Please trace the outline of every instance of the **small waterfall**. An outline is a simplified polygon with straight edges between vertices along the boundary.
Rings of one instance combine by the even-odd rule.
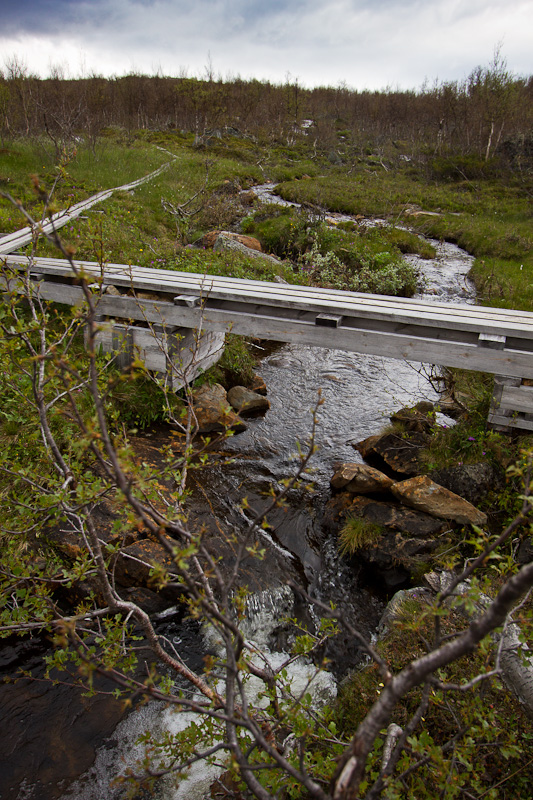
[[[284,684],[296,698],[307,692],[311,693],[317,708],[332,701],[336,695],[336,681],[331,673],[319,670],[306,658],[291,659],[290,654],[276,648],[276,631],[279,627],[281,617],[294,617],[294,598],[292,590],[286,586],[249,595],[246,600],[245,617],[240,627],[245,637],[247,657],[259,667],[279,671],[285,664],[287,673]],[[198,722],[197,714],[157,704],[143,705],[118,725],[108,747],[101,748],[92,768],[62,795],[62,800],[121,800],[124,796],[124,786],[109,787],[110,779],[124,773],[128,767],[132,767],[145,756],[145,747],[136,740],[149,729],[156,738],[159,734],[172,737],[187,731],[190,725]],[[176,786],[171,776],[164,778],[156,792],[156,800],[202,800],[209,792],[210,785],[224,770],[223,755],[219,766],[199,762],[193,765],[186,780]],[[246,692],[249,703],[259,708],[268,705],[268,699],[260,696],[265,687],[261,680],[251,675],[246,680]],[[206,653],[217,654],[223,661],[224,655],[222,645],[213,626],[205,626],[202,630],[202,650]],[[151,752],[152,764],[157,765],[158,755]],[[220,692],[225,688],[221,677]]]

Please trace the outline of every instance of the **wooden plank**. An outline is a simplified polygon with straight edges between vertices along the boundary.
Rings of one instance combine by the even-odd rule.
[[[533,314],[468,306],[451,306],[411,300],[320,289],[316,287],[304,287],[199,275],[161,270],[144,269],[134,275],[134,268],[127,274],[128,267],[121,265],[106,265],[104,280],[112,280],[123,288],[130,288],[134,285],[141,289],[155,290],[167,293],[203,293],[208,300],[258,300],[265,305],[272,304],[288,308],[300,308],[303,302],[319,313],[338,311],[351,312],[365,318],[370,318],[403,324],[419,324],[423,314],[425,327],[441,327],[445,325],[451,328],[485,333],[489,336],[513,335],[519,338],[533,338]],[[100,267],[90,262],[78,262],[80,266],[97,276],[101,275]],[[65,276],[70,271],[63,266],[58,268]],[[47,269],[57,271],[54,265]]]
[[[145,287],[145,279],[151,276],[160,281],[167,274],[167,279],[160,284],[163,292],[171,286],[174,292],[177,280],[191,283],[187,291],[197,291],[199,286],[206,288],[208,280],[209,287],[223,287],[227,284],[225,291],[239,291],[249,286],[263,298],[266,288],[274,294],[280,293],[279,302],[287,302],[288,293],[297,292],[297,297],[300,301],[305,296],[316,302],[317,295],[336,303],[343,299],[350,305],[355,300],[358,306],[370,307],[374,314],[384,309],[387,315],[394,308],[404,311],[409,308],[418,315],[423,307],[429,316],[442,312],[448,317],[456,315],[463,318],[472,319],[480,316],[486,320],[496,320],[504,324],[510,321],[526,325],[531,324],[533,315],[512,310],[481,308],[469,305],[438,304],[401,298],[393,298],[382,296],[348,293],[337,290],[326,290],[315,287],[304,287],[217,277],[146,268],[130,267],[123,265],[106,265],[106,278],[112,277],[114,269],[129,288],[137,273]],[[96,267],[95,274],[100,274],[100,266],[92,262],[76,262],[87,269]],[[65,262],[49,259],[57,265]],[[151,282],[150,287],[155,287]]]
[[[504,386],[500,403],[500,408],[503,410],[507,409],[513,412],[520,412],[533,414],[533,387],[527,386],[512,387],[510,386]]]
[[[492,426],[503,431],[512,430],[512,429],[533,431],[533,420],[530,420],[519,417],[504,417],[506,416],[490,413],[487,422]]]
[[[279,307],[269,310],[280,316],[268,316],[269,309],[243,304],[243,311],[232,308],[208,308],[200,309],[174,306],[164,301],[137,300],[129,297],[104,297],[98,299],[98,313],[129,319],[144,319],[161,324],[169,324],[198,327],[201,323],[212,329],[287,341],[293,341],[390,357],[487,371],[502,375],[533,378],[533,360],[527,351],[513,350],[496,351],[478,347],[467,341],[459,343],[439,336],[447,337],[446,331],[442,326],[435,331],[435,336],[423,330],[424,338],[396,330],[380,330],[379,326],[364,328],[364,320],[350,327],[347,320],[334,331],[334,339],[325,329],[317,330],[314,314],[303,311],[288,319],[283,319]],[[82,295],[79,288],[43,281],[39,285],[42,296],[64,302],[77,302]]]
[[[70,207],[53,214],[49,220],[36,220],[38,230],[49,234],[62,227],[81,215],[85,211],[89,210],[92,206],[107,199],[116,191],[128,191],[156,177],[164,171],[173,162],[168,162],[148,175],[127,184],[102,191]],[[34,238],[34,230],[28,226],[20,230],[0,238],[0,254],[10,253],[32,242]]]
[[[189,329],[174,330],[168,336],[166,330],[156,332],[151,329],[103,321],[96,337],[96,344],[105,352],[114,354],[117,365],[121,368],[127,368],[137,356],[148,370],[165,376],[168,383],[176,390],[180,388],[210,366],[218,361],[224,351],[225,335],[219,333],[203,332],[199,337]]]
[[[252,314],[233,315],[207,308],[203,312],[193,309],[179,308],[168,312],[167,323],[190,325],[194,327],[200,324],[207,329],[217,330],[281,341],[305,344],[427,363],[432,363],[519,377],[533,377],[533,360],[530,353],[496,351],[486,350],[473,345],[457,344],[444,341],[420,339],[396,334],[341,328],[336,329],[318,328],[312,323],[292,320],[288,321],[275,318],[258,318]]]
[[[354,303],[334,304],[325,303],[320,297],[315,297],[312,302],[301,303],[299,299],[286,299],[282,302],[276,303],[276,307],[298,310],[306,307],[318,313],[337,313],[341,312],[347,317],[355,317],[365,320],[372,319],[377,322],[382,321],[390,325],[394,323],[401,325],[432,327],[439,330],[446,328],[459,331],[471,332],[477,336],[491,327],[490,337],[499,336],[498,331],[504,330],[506,334],[513,334],[516,338],[533,339],[533,315],[526,321],[527,325],[521,325],[509,321],[497,322],[479,314],[471,315],[467,318],[456,319],[444,314],[437,316],[428,316],[426,307],[422,304],[416,309],[416,313],[405,315],[401,309],[401,313],[391,305],[386,309],[381,308],[379,312],[373,311]],[[257,298],[258,302],[258,308],[263,308],[268,313],[270,298],[260,293]],[[216,305],[213,297],[207,296],[205,305]],[[244,298],[234,298],[234,302],[241,302]],[[250,294],[246,299],[252,301]]]
[[[333,329],[317,328],[313,321],[289,320],[268,317],[259,318],[253,313],[234,314],[224,310],[177,307],[172,304],[154,301],[143,301],[142,307],[132,298],[104,297],[98,302],[98,311],[102,314],[149,321],[159,324],[192,327],[202,326],[207,329],[313,345],[402,359],[453,366],[519,377],[533,377],[533,360],[530,353],[499,351],[489,350],[472,345],[433,339],[419,339],[401,334],[342,328]]]

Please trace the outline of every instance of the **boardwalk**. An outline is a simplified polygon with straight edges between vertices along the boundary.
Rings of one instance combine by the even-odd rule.
[[[102,266],[91,262],[75,262],[77,268],[102,283],[98,312],[104,319],[135,328],[135,323],[156,325],[168,330],[199,328],[220,334],[228,332],[278,341],[291,342],[492,373],[498,377],[494,405],[490,419],[493,424],[533,429],[533,387],[522,383],[533,381],[533,314],[503,309],[437,303],[339,291],[321,288],[229,278],[113,264]],[[13,270],[29,270],[43,299],[70,304],[82,303],[82,289],[74,283],[70,264],[59,259],[37,258],[31,262],[23,256],[7,256],[5,261]],[[120,294],[106,294],[107,286],[115,286]]]
[[[168,168],[172,162],[168,162],[156,170],[145,176],[130,183],[102,191],[66,209],[53,214],[49,219],[43,220],[38,223],[38,231],[49,234],[75,219],[95,205],[109,198],[116,191],[130,191],[142,184],[155,178]],[[35,234],[33,227],[28,226],[15,232],[0,237],[0,255],[11,253],[29,244],[33,241]]]

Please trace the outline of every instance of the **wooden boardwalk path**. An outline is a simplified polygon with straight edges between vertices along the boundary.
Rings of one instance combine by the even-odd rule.
[[[66,209],[53,214],[50,219],[43,220],[38,223],[38,230],[47,233],[51,233],[67,224],[96,204],[108,199],[116,191],[129,191],[146,182],[156,177],[169,167],[171,162],[167,162],[151,173],[130,183],[102,191]],[[0,255],[11,253],[31,243],[35,235],[34,230],[30,225],[15,232],[0,237]]]
[[[491,373],[498,376],[495,399],[490,418],[492,424],[533,430],[533,386],[524,385],[522,381],[533,382],[533,313],[467,305],[447,304],[294,285],[246,280],[114,264],[100,265],[90,262],[75,261],[76,267],[101,282],[101,289],[112,284],[121,294],[102,292],[97,310],[101,316],[121,325],[162,326],[167,330],[199,328],[218,333],[233,333],[278,341],[291,342]],[[7,256],[5,260],[12,269],[30,272],[43,299],[72,304],[82,302],[81,288],[73,282],[70,264],[59,259],[37,258],[32,261],[20,256]]]

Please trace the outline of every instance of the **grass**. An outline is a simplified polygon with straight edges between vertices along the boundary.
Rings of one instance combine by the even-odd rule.
[[[358,551],[374,545],[384,533],[384,529],[380,526],[357,517],[348,517],[345,522],[339,533],[339,551],[341,555],[352,555]]]
[[[289,258],[297,264],[302,273],[307,274],[314,285],[356,291],[405,296],[412,296],[417,289],[419,276],[415,268],[402,259],[401,252],[420,252],[429,257],[435,256],[434,248],[408,232],[398,232],[393,226],[360,226],[353,224],[334,227],[321,218],[298,209],[272,205],[263,207],[243,220],[242,229],[258,238],[264,248],[274,252],[281,257]]]
[[[168,153],[134,142],[127,147],[109,140],[101,140],[94,151],[82,145],[71,149],[60,166],[56,164],[50,148],[45,140],[18,140],[13,142],[0,153],[0,189],[9,193],[22,203],[35,218],[40,218],[43,206],[43,198],[35,189],[30,176],[36,176],[45,192],[49,192],[60,173],[62,177],[54,194],[54,202],[60,207],[67,207],[101,190],[125,184],[143,176],[170,160]],[[0,205],[0,231],[5,233],[14,231],[26,224],[22,215],[3,201]]]
[[[70,160],[58,168],[47,165],[42,142],[15,143],[9,153],[11,168],[8,180],[20,191],[16,193],[35,217],[41,215],[43,199],[29,181],[24,187],[22,176],[25,170],[39,172],[39,161],[44,161],[41,187],[47,190],[57,174],[61,174],[54,200],[56,208],[64,207],[101,189],[119,185],[145,174],[174,157],[168,168],[153,180],[129,192],[118,192],[106,202],[92,209],[60,231],[64,242],[81,259],[270,280],[279,275],[291,283],[306,283],[387,294],[412,295],[418,285],[416,271],[401,259],[401,252],[420,252],[431,257],[431,248],[412,234],[390,227],[332,231],[306,214],[291,211],[287,214],[277,212],[261,223],[258,233],[267,250],[298,262],[295,269],[288,263],[277,265],[236,255],[184,250],[184,246],[211,229],[234,228],[249,209],[238,191],[263,180],[266,167],[251,163],[258,154],[258,146],[238,139],[229,149],[223,142],[206,152],[192,148],[186,137],[163,135],[143,135],[136,139],[112,131],[93,150],[81,145],[70,153]],[[288,177],[317,173],[317,165],[304,159],[296,168],[294,163],[297,153],[280,149],[268,153],[269,168],[275,177],[285,170]],[[2,203],[0,225],[7,231],[23,224],[11,205]],[[41,239],[35,254],[43,256],[56,256],[54,248]],[[199,191],[200,196],[185,208],[198,211],[187,217],[171,211],[189,202]],[[232,149],[249,154],[245,161],[229,157]],[[15,169],[16,152],[20,158],[18,173]]]
[[[432,246],[403,227],[408,226],[425,236],[454,241],[477,257],[472,272],[482,303],[533,310],[533,255],[532,214],[528,186],[512,176],[502,179],[494,169],[477,165],[470,179],[465,169],[443,172],[442,166],[413,161],[386,171],[376,159],[360,159],[351,174],[321,158],[309,159],[309,145],[302,141],[291,147],[276,145],[265,146],[249,139],[230,138],[217,140],[212,148],[194,149],[192,135],[145,131],[133,134],[110,130],[92,149],[81,142],[65,161],[55,199],[58,208],[73,203],[99,190],[123,184],[149,173],[175,156],[173,164],[155,180],[92,209],[63,232],[66,243],[76,248],[77,257],[199,271],[197,257],[181,254],[181,247],[211,229],[232,228],[245,213],[236,190],[267,180],[281,180],[278,191],[287,199],[332,211],[387,219],[388,225],[369,230],[351,222],[319,241],[314,254],[330,259],[319,263],[312,276],[313,282],[363,291],[406,294],[413,292],[413,276],[398,275],[401,254],[415,252],[425,258],[433,256]],[[0,153],[0,187],[19,198],[37,218],[42,211],[42,200],[28,176],[37,175],[47,190],[58,174],[50,144],[42,140],[14,141]],[[270,220],[259,219],[248,227],[268,248],[282,256],[301,260],[318,238],[304,215],[277,210]],[[164,208],[183,204],[203,187],[208,170],[208,201],[199,213],[181,221]],[[0,231],[11,232],[25,224],[19,212],[4,201],[0,205]],[[241,273],[252,265],[204,256],[206,272]],[[432,212],[435,216],[405,214],[414,209]],[[354,280],[354,263],[359,271],[364,273]],[[261,277],[269,278],[268,270],[261,268]],[[40,254],[50,254],[46,246],[41,246]],[[337,260],[349,268],[339,270]]]
[[[457,181],[435,180],[422,169],[410,166],[387,172],[382,169],[360,169],[349,176],[338,171],[303,181],[283,182],[277,189],[285,199],[312,204],[347,214],[382,217],[395,222],[401,221],[426,236],[453,241],[476,257],[472,273],[482,300],[485,304],[533,311],[533,213],[529,186],[511,175]],[[424,210],[432,215],[412,215],[412,210]]]
[[[113,132],[92,151],[81,146],[68,164],[58,189],[57,203],[72,203],[101,189],[125,183],[149,172],[171,157],[154,146],[163,146],[177,156],[171,167],[152,182],[129,193],[120,193],[63,230],[65,242],[75,248],[77,257],[206,273],[271,280],[279,273],[287,280],[341,280],[343,267],[361,271],[362,262],[370,262],[369,275],[378,273],[380,253],[392,255],[386,266],[399,263],[399,253],[416,252],[431,258],[431,246],[391,224],[373,230],[351,223],[334,233],[294,212],[273,212],[262,219],[249,214],[249,231],[261,235],[268,246],[300,262],[297,273],[289,262],[274,266],[238,255],[186,249],[182,246],[210,228],[233,225],[240,212],[231,184],[245,187],[268,176],[283,182],[280,190],[286,198],[345,213],[380,216],[393,223],[407,223],[424,235],[456,241],[476,256],[473,274],[484,301],[533,311],[533,265],[530,212],[527,194],[519,184],[477,178],[467,181],[436,180],[410,168],[389,173],[379,165],[361,164],[354,175],[306,158],[302,151],[271,148],[259,168],[260,147],[250,142],[223,142],[202,153],[191,148],[191,138],[144,132],[137,140]],[[410,737],[411,749],[434,757],[432,768],[409,774],[411,796],[434,797],[443,789],[439,771],[466,781],[468,771],[456,768],[455,756],[441,760],[437,750],[457,730],[457,724],[474,725],[473,754],[467,752],[467,762],[475,765],[474,794],[480,796],[506,778],[509,797],[528,793],[532,768],[522,755],[532,736],[518,706],[498,685],[486,683],[478,695],[459,694],[445,700],[433,690],[421,738]],[[427,469],[489,459],[503,471],[517,453],[513,440],[486,430],[485,423],[492,378],[453,371],[457,391],[470,410],[466,420],[435,436],[427,455]],[[57,175],[43,142],[14,143],[0,156],[0,185],[22,200],[34,214],[43,204],[27,176],[39,174],[48,187]],[[3,385],[3,405],[0,414],[0,443],[13,462],[44,470],[47,466],[31,407],[22,409],[18,395]],[[110,414],[127,425],[144,426],[164,417],[161,392],[141,371],[132,381],[115,375],[109,388]],[[356,674],[342,688],[337,712],[338,728],[350,736],[380,693],[381,678],[375,667]],[[428,626],[417,627],[424,610],[417,606],[379,647],[395,672],[424,650],[422,639],[432,637]],[[246,382],[254,367],[241,338],[229,336],[226,355],[203,379]],[[338,538],[341,552],[349,555],[376,543],[383,529],[358,518],[348,518]],[[210,201],[199,215],[181,224],[162,206],[162,198],[175,206],[185,202],[204,185],[208,165]],[[487,651],[453,665],[445,678],[460,683],[484,668],[491,655]],[[0,205],[0,231],[13,231],[24,224],[13,207],[3,201]],[[396,708],[394,720],[403,726],[415,711],[421,695],[414,691]],[[53,421],[76,448],[76,439],[60,409]],[[0,493],[7,509],[12,490],[25,499],[24,486],[2,484]],[[438,216],[405,216],[409,206],[435,212]],[[516,500],[516,486],[505,495]],[[443,632],[453,636],[453,624]],[[40,253],[49,253],[47,246],[40,246]],[[501,756],[502,745],[510,755]]]

